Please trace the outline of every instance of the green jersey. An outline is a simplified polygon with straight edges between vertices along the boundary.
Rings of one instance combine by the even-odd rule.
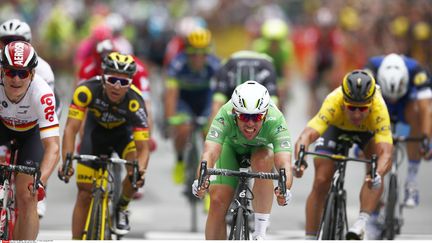
[[[248,148],[252,149],[255,147],[262,147],[272,145],[274,153],[285,151],[290,153],[292,150],[290,134],[287,127],[287,124],[283,115],[273,104],[270,104],[267,114],[261,129],[255,138],[251,140],[245,138],[239,129],[237,125],[232,103],[230,101],[223,105],[213,120],[206,139],[212,141],[222,144],[226,143],[240,150],[247,150]]]

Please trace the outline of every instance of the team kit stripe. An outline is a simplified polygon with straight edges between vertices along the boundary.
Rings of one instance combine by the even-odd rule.
[[[2,119],[2,123],[8,128],[12,130],[19,131],[26,131],[31,129],[37,125],[37,120],[28,123],[18,124],[18,125],[6,120]]]
[[[57,124],[55,125],[53,125],[41,128],[40,129],[41,132],[45,132],[56,129],[59,129],[59,125]]]

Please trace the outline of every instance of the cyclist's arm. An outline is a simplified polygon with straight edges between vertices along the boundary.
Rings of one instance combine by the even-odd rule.
[[[275,159],[274,157],[275,165],[276,169],[278,170],[281,168],[285,168],[287,181],[286,180],[286,185],[287,189],[291,189],[292,184],[293,180],[292,170],[290,169],[291,167],[291,153],[289,152],[281,151],[283,152],[279,152],[275,153]]]
[[[179,94],[178,85],[178,81],[174,78],[170,78],[166,81],[165,100],[165,119],[168,119],[176,114],[176,110],[177,102]]]
[[[41,162],[41,181],[45,186],[47,182],[49,177],[52,173],[56,166],[58,161],[59,161],[60,145],[60,141],[59,136],[53,136],[49,137],[46,137],[41,140],[43,144],[44,149],[44,153],[43,158]]]
[[[306,150],[308,150],[309,145],[312,143],[320,137],[320,133],[316,130],[315,129],[308,126],[302,131],[296,143],[295,148],[295,159],[298,159],[298,153],[300,149],[300,145],[305,145]]]
[[[375,152],[376,150],[378,158],[377,165],[377,172],[381,177],[385,177],[386,173],[390,171],[392,164],[391,158],[392,154],[393,146],[391,143],[382,142],[376,143],[376,147]]]
[[[222,149],[222,145],[216,142],[208,140],[206,140],[204,144],[204,149],[203,153],[201,157],[201,161],[207,161],[207,167],[209,168],[213,168],[216,162],[220,155]],[[198,179],[199,175],[199,172],[200,166],[198,166],[197,177]]]
[[[67,152],[68,153],[72,153],[74,152],[76,135],[79,131],[81,126],[82,120],[77,119],[69,117],[68,117],[64,131],[62,142],[62,155],[63,161],[65,160]]]
[[[218,112],[221,107],[226,103],[228,99],[227,98],[225,94],[217,92],[213,96],[211,113],[209,118],[209,122],[212,122],[214,118]]]
[[[431,103],[431,99],[418,99],[417,102],[419,110],[420,118],[421,132],[429,138],[431,138],[432,134],[431,127],[432,129],[431,124],[432,120],[431,113],[429,108]]]
[[[143,172],[145,173],[147,169],[148,165],[150,150],[149,144],[148,140],[135,140],[135,144],[137,152],[137,156],[139,167],[139,171]]]

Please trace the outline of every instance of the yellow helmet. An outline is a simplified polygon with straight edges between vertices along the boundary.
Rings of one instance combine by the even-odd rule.
[[[187,42],[188,46],[195,48],[206,48],[210,46],[211,42],[211,33],[208,29],[202,28],[196,28],[196,29],[190,32],[187,37]]]
[[[124,55],[117,52],[112,52],[104,58],[102,62],[102,69],[106,72],[110,72],[127,74],[131,77],[135,74],[136,70],[136,64],[134,58],[130,55]]]
[[[358,102],[360,103],[369,102],[375,93],[376,89],[376,82],[373,76],[369,72],[362,70],[355,70],[345,75],[342,84],[342,89],[344,97],[348,102]]]

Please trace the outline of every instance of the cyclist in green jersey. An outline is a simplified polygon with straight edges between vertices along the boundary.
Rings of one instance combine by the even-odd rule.
[[[286,168],[287,176],[286,188],[288,193],[281,195],[278,188],[273,189],[273,181],[256,179],[252,190],[255,197],[252,204],[255,212],[255,224],[254,239],[264,239],[272,206],[274,192],[277,197],[278,204],[285,207],[292,198],[290,190],[292,183],[291,162],[291,139],[284,116],[274,105],[266,88],[255,81],[246,81],[235,89],[230,101],[225,104],[219,111],[212,123],[206,138],[203,155],[200,160],[207,161],[209,169],[214,167],[235,170],[239,169],[238,161],[245,156],[250,157],[252,172],[271,172],[273,168]],[[211,178],[209,183],[206,183],[205,187],[199,187],[196,179],[192,186],[194,194],[200,198],[204,196],[208,185],[210,196],[210,206],[205,231],[206,239],[213,240],[223,240],[227,238],[225,217],[231,201],[238,181],[232,177],[217,176]]]
[[[273,60],[277,74],[279,103],[278,107],[282,110],[286,103],[291,84],[290,80],[291,78],[292,67],[294,59],[294,50],[293,43],[288,39],[289,31],[288,25],[283,20],[271,18],[265,21],[261,28],[261,37],[255,40],[252,44],[252,50],[269,55]]]

